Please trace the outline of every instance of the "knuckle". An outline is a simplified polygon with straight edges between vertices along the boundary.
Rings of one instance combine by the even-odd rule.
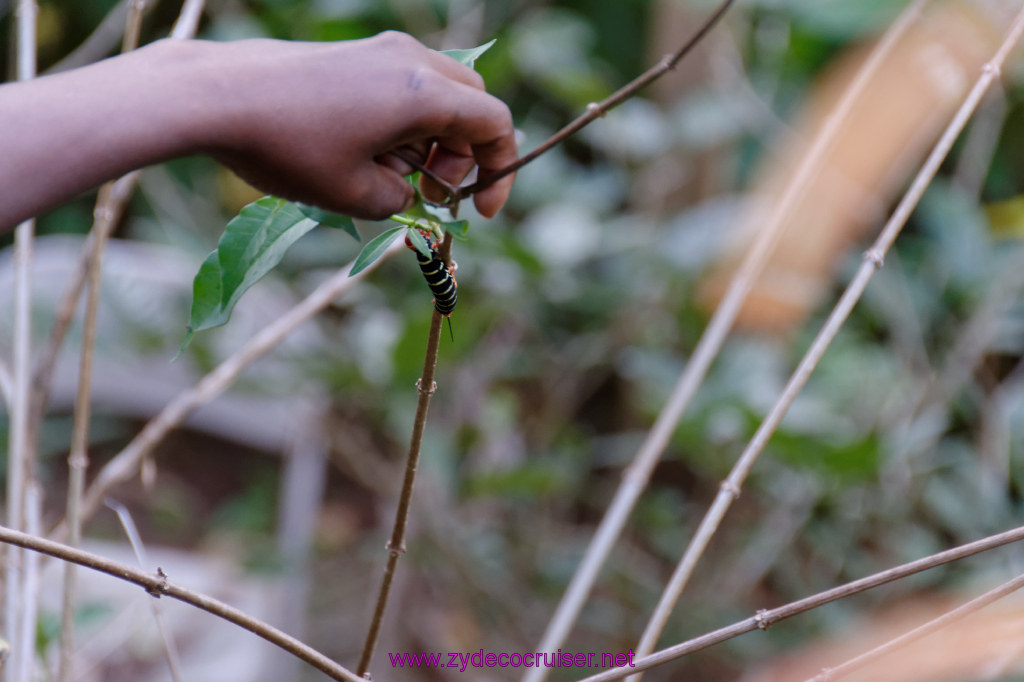
[[[395,48],[410,47],[419,44],[417,40],[410,35],[400,31],[392,30],[388,30],[382,32],[375,37],[387,47]]]

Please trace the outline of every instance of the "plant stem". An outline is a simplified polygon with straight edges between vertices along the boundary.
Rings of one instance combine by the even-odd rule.
[[[301,302],[258,333],[249,341],[207,374],[195,385],[179,394],[131,440],[127,446],[102,468],[84,494],[82,508],[83,519],[90,517],[99,507],[110,488],[134,475],[144,457],[173,429],[182,423],[192,411],[223,393],[248,366],[275,348],[287,335],[330,304],[341,294],[355,285],[392,255],[405,247],[400,241],[396,241],[372,264],[355,276],[350,277],[351,263],[321,284]],[[65,538],[68,530],[66,519],[51,533],[54,538]]]
[[[705,37],[724,15],[735,0],[724,0],[690,39],[678,51],[666,55],[655,65],[600,102],[588,104],[585,112],[558,131],[536,148],[509,165],[488,175],[469,185],[459,188],[454,194],[450,194],[450,199],[456,201],[466,198],[515,172],[562,142],[596,119],[602,117],[615,107],[631,98],[643,89],[672,69]]]
[[[904,647],[956,622],[965,618],[1011,593],[1024,587],[1024,575],[1019,575],[1013,579],[906,633],[835,667],[827,669],[807,682],[828,682],[838,679],[863,667],[887,654]]]
[[[874,243],[865,253],[861,265],[769,412],[721,486],[715,499],[692,538],[666,587],[637,648],[638,655],[642,656],[651,651],[704,551],[767,443],[860,298],[874,274],[882,265],[886,255],[958,137],[988,89],[997,79],[1003,63],[1024,32],[1024,9],[1022,9],[992,59],[982,67],[981,73]]]
[[[93,227],[97,234],[90,261],[86,304],[83,319],[78,385],[74,409],[72,439],[68,460],[69,476],[66,511],[69,527],[69,545],[78,547],[81,540],[81,500],[89,462],[88,449],[89,425],[91,413],[92,362],[94,353],[97,315],[101,282],[103,249],[115,221],[115,211],[119,213],[112,197],[112,182],[101,188],[94,213],[96,220]],[[69,682],[72,675],[73,632],[76,589],[76,573],[74,564],[65,564],[60,644],[59,682]],[[142,18],[138,12],[130,12],[128,16]]]
[[[387,545],[388,557],[370,625],[357,669],[359,675],[367,675],[379,635],[399,558],[405,551],[405,537],[413,490],[430,400],[437,386],[434,380],[441,333],[444,317],[435,309],[432,315],[422,374],[416,385],[419,396],[395,521],[390,539]],[[449,262],[452,236],[447,234],[441,248],[441,254],[445,262]]]
[[[19,530],[25,527],[25,491],[33,482],[33,454],[28,438],[29,408],[31,400],[31,269],[35,225],[33,220],[28,220],[16,227],[14,248],[15,272],[15,298],[13,354],[13,386],[10,409],[7,484],[7,522]],[[34,579],[26,570],[24,551],[9,546],[6,555],[5,594],[5,632],[16,640],[16,634],[27,630],[34,631],[34,623],[24,622],[35,614],[35,609],[27,605],[26,585]],[[36,75],[36,36],[38,8],[34,0],[18,0],[16,7],[16,68],[18,81],[32,80]],[[11,660],[2,670],[7,682],[28,682],[33,656],[32,646],[14,640]]]
[[[583,606],[598,575],[677,426],[726,340],[748,294],[774,247],[786,217],[807,187],[807,183],[820,170],[822,162],[837,137],[852,107],[899,37],[919,14],[926,0],[916,0],[887,31],[862,67],[815,139],[732,279],[724,297],[712,316],[679,377],[671,394],[630,464],[623,473],[622,480],[538,646],[539,651],[555,651],[563,642]],[[524,677],[525,682],[540,682],[548,675],[545,668],[533,668]]]
[[[153,597],[168,596],[201,609],[241,627],[290,653],[321,671],[333,679],[348,682],[366,682],[351,672],[309,646],[268,624],[216,599],[171,582],[160,568],[155,574],[75,548],[5,527],[0,525],[0,542],[26,549],[86,567],[141,586]]]
[[[773,609],[758,611],[754,616],[646,656],[636,658],[634,667],[612,670],[588,677],[579,682],[608,682],[621,679],[642,671],[658,666],[754,630],[764,630],[781,621],[830,603],[938,566],[962,559],[1005,545],[1024,540],[1024,525],[1012,530],[997,534],[910,562],[818,593]]]

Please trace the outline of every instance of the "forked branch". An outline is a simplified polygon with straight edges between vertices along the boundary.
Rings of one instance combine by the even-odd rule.
[[[827,604],[888,583],[894,582],[929,569],[978,554],[1002,546],[1024,540],[1024,526],[1017,528],[901,565],[830,589],[791,603],[772,609],[760,610],[755,615],[730,625],[637,659],[634,667],[611,670],[585,678],[582,682],[610,682],[669,662],[754,630],[765,630],[777,623]]]
[[[143,587],[152,597],[168,596],[201,609],[250,631],[313,666],[335,680],[350,682],[366,682],[364,680],[309,646],[272,626],[214,598],[173,583],[160,569],[154,574],[79,549],[0,526],[0,542],[37,552],[98,571]]]
[[[426,168],[417,160],[393,151],[392,154],[404,161],[436,183],[446,191],[449,203],[456,203],[482,190],[523,167],[564,141],[596,119],[605,116],[610,110],[623,103],[675,67],[681,59],[691,52],[714,27],[735,0],[724,0],[690,39],[674,53],[667,54],[655,65],[600,102],[589,104],[584,113],[559,130],[536,148],[507,166],[479,179],[474,183],[461,187],[455,187]]]

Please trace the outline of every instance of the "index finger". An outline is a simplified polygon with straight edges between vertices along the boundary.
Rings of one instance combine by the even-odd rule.
[[[446,178],[459,183],[474,162],[478,169],[478,180],[483,180],[517,161],[517,151],[514,128],[511,113],[503,102],[488,94],[467,90],[461,100],[461,105],[454,108],[451,119],[439,141],[434,155],[442,173],[450,168],[456,177]],[[475,193],[474,202],[479,212],[486,217],[492,217],[504,204],[508,197],[514,180],[512,173]],[[458,157],[465,159],[470,156],[470,167],[460,166]]]

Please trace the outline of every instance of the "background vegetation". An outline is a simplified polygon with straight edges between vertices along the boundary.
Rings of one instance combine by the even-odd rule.
[[[709,312],[698,296],[702,279],[736,236],[742,201],[772,145],[791,127],[811,87],[840,54],[879,35],[904,2],[751,0],[740,5],[681,70],[521,171],[508,208],[493,221],[471,218],[470,241],[456,244],[460,303],[442,350],[414,506],[414,524],[375,666],[378,679],[452,679],[432,671],[391,671],[386,651],[532,651],[628,463],[705,325]],[[1019,80],[1008,78],[1004,97],[978,116],[998,140],[979,185],[965,183],[960,144],[862,302],[778,432],[705,558],[661,642],[676,642],[771,606],[1018,524],[1022,509],[1024,307],[1020,307],[1022,115]],[[224,400],[158,448],[154,486],[121,485],[114,496],[129,506],[147,544],[227,557],[267,577],[299,570],[281,559],[281,455],[297,437],[322,434],[330,457],[315,526],[305,639],[344,665],[356,660],[385,554],[432,305],[411,254],[400,254],[247,372]],[[191,278],[232,214],[257,195],[208,160],[197,157],[146,170],[106,263],[93,426],[93,467],[118,450],[179,386],[189,384],[356,254],[360,246],[338,231],[316,229],[296,245],[273,276],[250,292],[227,327],[199,335],[175,366],[167,365],[185,332]],[[258,36],[303,40],[355,39],[387,29],[404,30],[439,50],[499,40],[478,63],[491,91],[510,104],[526,150],[681,42],[711,8],[711,2],[540,0],[497,2],[401,0],[211,1],[199,35],[216,41]],[[783,334],[745,330],[732,336],[674,437],[566,647],[587,652],[633,648],[663,585],[701,516],[834,300]],[[734,679],[816,637],[842,632],[877,607],[988,584],[1020,567],[1022,551],[1013,547],[868,593],[650,672],[649,680]],[[69,248],[92,224],[93,197],[84,197],[40,219],[38,339],[44,337]],[[40,68],[56,64],[84,41],[116,4],[109,0],[40,3]],[[61,383],[74,387],[72,348],[42,433],[47,516],[55,522],[63,505],[70,407]],[[132,649],[111,657],[99,679],[135,679],[161,663],[150,652]],[[165,36],[179,5],[161,0],[149,10],[144,37]],[[102,513],[85,530],[91,539],[122,539],[116,516]],[[838,293],[866,240],[841,261],[828,288]],[[99,629],[117,613],[82,607]],[[11,7],[0,0],[0,35],[10,32]],[[11,309],[10,287],[0,285],[0,308]],[[364,239],[381,228],[361,223]]]

